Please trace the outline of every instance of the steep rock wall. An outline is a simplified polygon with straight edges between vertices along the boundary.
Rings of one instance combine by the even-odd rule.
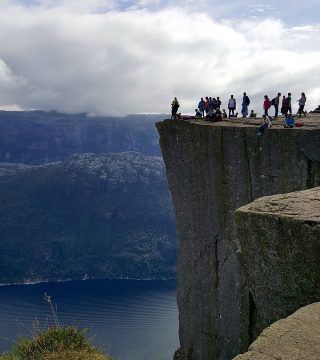
[[[313,189],[281,195],[263,197],[237,210],[236,215],[237,232],[241,247],[240,256],[241,266],[245,273],[250,294],[251,302],[251,317],[250,321],[253,338],[257,337],[262,330],[276,320],[283,318],[305,305],[320,300],[320,273],[319,269],[320,259],[320,186]]]
[[[174,204],[180,245],[178,267],[178,286],[179,328],[181,349],[177,357],[198,360],[229,359],[241,352],[245,351],[252,339],[252,334],[249,328],[250,310],[250,297],[237,257],[238,245],[235,230],[235,209],[261,196],[306,189],[320,184],[320,128],[317,121],[300,129],[285,129],[279,125],[267,130],[264,136],[257,137],[257,126],[248,124],[223,122],[211,124],[202,121],[196,122],[166,120],[156,124],[160,137],[160,143]]]

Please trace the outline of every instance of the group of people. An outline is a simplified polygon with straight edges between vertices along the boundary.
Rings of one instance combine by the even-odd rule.
[[[195,117],[216,121],[225,118],[231,118],[238,117],[238,113],[235,113],[237,106],[236,100],[233,95],[231,95],[228,104],[228,115],[225,109],[221,110],[221,101],[219,97],[209,97],[201,98],[195,111]],[[269,118],[269,110],[273,105],[274,109],[274,116],[276,119],[279,115],[279,110],[286,117],[290,114],[292,114],[292,102],[291,93],[281,98],[281,93],[279,92],[274,98],[270,100],[268,95],[264,95],[263,108],[265,117]],[[256,117],[256,113],[252,110],[248,115],[248,110],[250,103],[250,99],[246,92],[244,92],[242,97],[241,110],[242,117],[245,118],[249,115],[249,117]],[[299,100],[297,100],[299,106],[298,113],[300,118],[302,115],[306,116],[306,113],[304,109],[306,101],[306,96],[303,91]],[[177,117],[177,113],[180,105],[176,97],[175,97],[171,104],[172,113],[171,118]]]

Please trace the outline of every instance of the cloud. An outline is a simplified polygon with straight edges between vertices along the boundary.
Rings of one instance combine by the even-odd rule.
[[[319,68],[320,54],[319,42],[320,26],[314,25],[289,27],[276,19],[217,20],[202,12],[190,12],[188,8],[169,6],[156,11],[144,8],[159,6],[157,0],[145,0],[124,3],[115,2],[76,0],[53,0],[41,1],[41,5],[25,6],[19,2],[14,5],[0,0],[2,8],[0,15],[0,103],[25,109],[35,108],[68,112],[87,112],[97,114],[120,114],[147,112],[169,112],[172,96],[178,96],[183,113],[193,112],[200,96],[220,96],[226,102],[232,92],[239,100],[243,90],[249,94],[252,106],[261,113],[262,96],[266,93],[273,97],[278,91],[285,92],[291,91],[297,98],[303,90],[308,95],[307,110],[318,105],[320,98],[319,84],[320,80]],[[140,10],[133,10],[133,4]]]

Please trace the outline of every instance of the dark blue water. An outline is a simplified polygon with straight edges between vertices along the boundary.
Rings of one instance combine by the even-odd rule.
[[[33,321],[37,319],[43,328],[52,323],[49,306],[43,299],[45,291],[51,296],[57,305],[60,323],[72,325],[87,329],[94,342],[101,350],[122,360],[167,360],[172,359],[173,352],[178,348],[178,312],[176,304],[176,281],[89,280],[76,282],[53,283],[33,285],[4,287],[0,288],[0,352],[10,349],[15,339],[20,335],[30,336]]]

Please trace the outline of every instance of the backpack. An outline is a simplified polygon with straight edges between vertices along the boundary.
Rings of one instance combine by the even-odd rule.
[[[271,101],[271,105],[275,105],[275,99],[274,97]]]
[[[268,109],[271,107],[271,103],[269,99],[267,99],[267,101],[266,105]]]
[[[250,100],[248,96],[247,95],[246,100],[247,105],[251,104],[250,103]]]

